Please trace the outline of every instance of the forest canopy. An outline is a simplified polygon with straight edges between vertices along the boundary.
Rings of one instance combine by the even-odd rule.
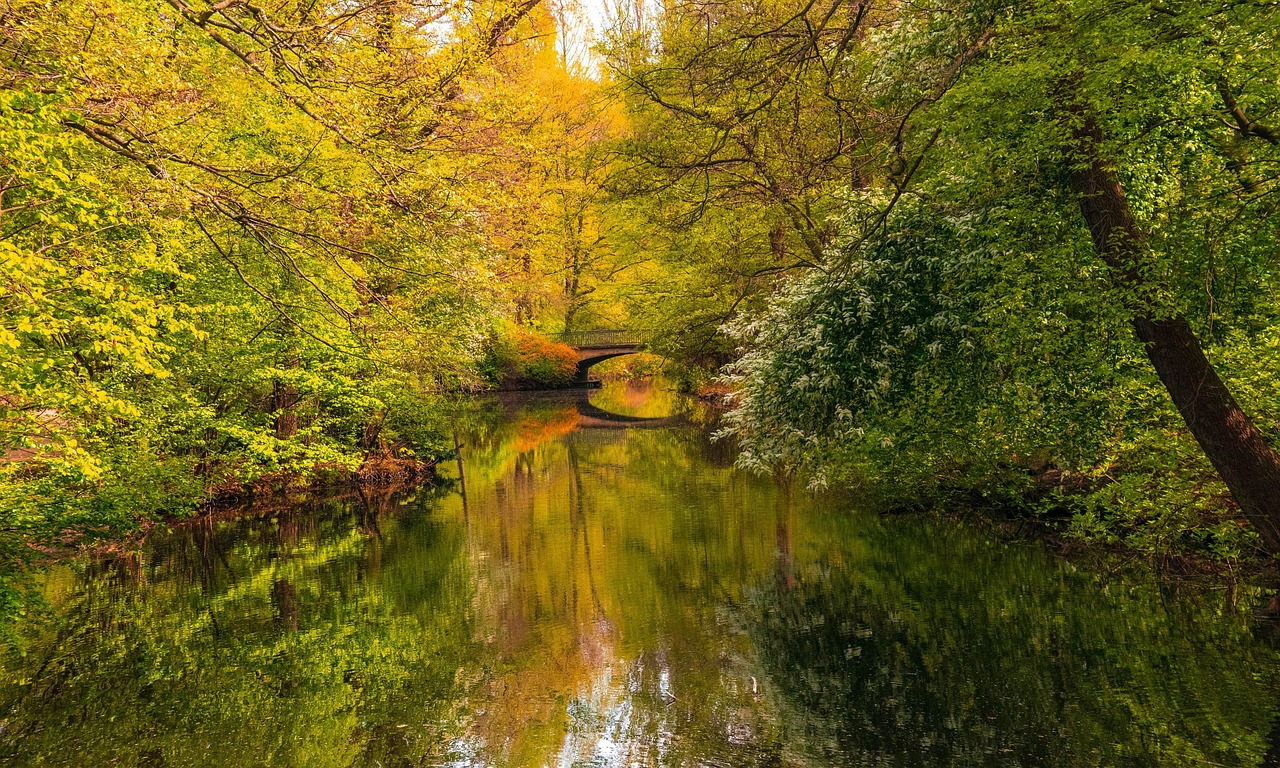
[[[574,240],[596,237],[568,227],[587,208],[593,143],[609,138],[618,119],[594,82],[564,66],[550,10],[534,2],[471,4],[400,2],[202,3],[97,1],[72,4],[6,3],[0,124],[3,159],[4,318],[0,425],[5,443],[0,496],[14,532],[52,535],[186,509],[220,489],[358,468],[374,450],[429,460],[448,448],[441,396],[484,385],[480,364],[490,338],[506,334],[508,323],[548,322],[555,311],[581,312],[576,295],[560,301],[561,256]]]
[[[9,0],[0,11],[0,179],[0,292],[0,501],[10,542],[77,541],[193,509],[212,497],[363,472],[376,459],[426,467],[453,451],[449,401],[518,378],[554,385],[572,377],[570,352],[550,338],[561,331],[634,328],[682,386],[730,391],[726,424],[750,470],[800,472],[811,485],[861,486],[890,502],[939,506],[962,500],[1061,518],[1071,535],[1163,553],[1236,558],[1280,550],[1280,323],[1275,304],[1280,160],[1280,5],[1258,0],[944,0],[932,3],[884,0],[614,3],[597,31],[583,6],[534,0],[221,0]]]
[[[755,306],[729,302],[723,327],[736,344],[727,369],[737,398],[726,429],[741,442],[741,464],[763,471],[799,468],[815,484],[862,485],[904,503],[934,505],[957,499],[1066,517],[1073,534],[1164,554],[1206,550],[1227,558],[1280,544],[1280,465],[1274,452],[1277,436],[1275,269],[1277,223],[1276,47],[1280,9],[1270,2],[1075,2],[814,3],[677,5],[642,33],[614,43],[620,83],[636,106],[635,155],[668,205],[666,222],[705,233],[730,209],[758,244],[740,277],[768,279]]]

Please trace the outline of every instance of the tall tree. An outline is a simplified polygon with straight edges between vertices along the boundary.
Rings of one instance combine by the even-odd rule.
[[[1280,553],[1280,458],[1240,406],[1207,357],[1202,343],[1186,318],[1180,314],[1164,316],[1142,301],[1133,308],[1133,327],[1168,394],[1201,448],[1272,552]],[[1074,110],[1068,105],[1076,156],[1068,178],[1078,197],[1081,212],[1099,256],[1107,263],[1118,282],[1132,294],[1141,297],[1147,290],[1144,274],[1149,268],[1147,240],[1130,207],[1116,172],[1103,154],[1104,137],[1095,116]]]
[[[1153,5],[1141,2],[1014,3],[961,0],[927,7],[896,2],[771,6],[767,16],[721,6],[684,5],[660,27],[651,56],[626,59],[636,100],[674,126],[645,150],[654,158],[678,136],[687,144],[676,178],[692,170],[707,189],[771,187],[741,143],[769,134],[757,121],[811,81],[813,118],[772,123],[779,149],[769,154],[796,178],[828,168],[847,168],[842,186],[833,173],[811,195],[842,202],[795,226],[811,257],[778,292],[771,313],[742,315],[738,327],[749,348],[737,370],[746,392],[734,426],[746,439],[745,461],[764,464],[823,451],[821,440],[858,434],[911,401],[953,419],[1013,453],[1063,449],[1049,428],[1026,429],[1089,379],[1119,395],[1128,385],[1124,365],[1104,385],[1105,371],[1080,369],[1098,353],[1130,354],[1109,335],[1122,314],[1189,431],[1271,551],[1280,551],[1280,472],[1268,423],[1256,421],[1257,408],[1274,413],[1274,401],[1240,405],[1209,359],[1215,343],[1225,353],[1275,335],[1275,316],[1264,297],[1273,291],[1276,169],[1275,134],[1268,123],[1280,100],[1269,72],[1274,66],[1277,8],[1249,3]],[[1094,432],[1115,428],[1114,417],[1059,412],[1064,436],[1095,420]],[[1054,339],[1025,319],[1027,313],[1071,325],[1073,335]],[[832,149],[806,155],[815,134]]]

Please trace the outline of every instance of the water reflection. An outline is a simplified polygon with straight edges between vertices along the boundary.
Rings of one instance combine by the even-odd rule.
[[[651,406],[632,390],[596,392],[587,404],[628,417],[682,417],[682,427],[618,429],[586,422],[576,396],[492,402],[462,432],[466,490],[351,493],[212,519],[155,538],[140,552],[52,570],[43,577],[53,616],[25,627],[27,654],[6,659],[0,755],[12,764],[139,765],[967,765],[1263,765],[1276,715],[1277,652],[1247,618],[1253,596],[1162,585],[1138,576],[1106,576],[952,522],[874,516],[734,471],[726,447],[707,440],[697,413]]]
[[[696,402],[678,395],[664,380],[655,377],[605,382],[598,390],[586,390],[592,407],[614,414],[635,418],[658,419],[690,414],[700,409]]]

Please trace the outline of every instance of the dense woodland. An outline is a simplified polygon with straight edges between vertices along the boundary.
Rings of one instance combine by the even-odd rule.
[[[234,493],[352,477],[381,461],[428,465],[454,450],[450,416],[457,400],[515,377],[551,385],[573,373],[554,333],[599,328],[643,329],[664,371],[692,391],[728,393],[722,435],[737,442],[741,467],[798,474],[813,487],[853,487],[888,504],[946,508],[973,503],[1051,520],[1070,536],[1153,554],[1254,561],[1280,551],[1280,273],[1280,3],[1255,0],[771,0],[614,4],[595,32],[583,7],[543,0],[84,0],[0,2],[0,298],[0,501],[8,554],[108,537]]]

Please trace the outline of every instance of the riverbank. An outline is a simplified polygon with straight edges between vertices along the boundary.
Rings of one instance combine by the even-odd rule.
[[[909,465],[909,457],[894,457],[883,464],[863,456],[856,462],[847,460],[828,474],[829,487],[847,489],[871,500],[886,513],[905,512],[950,516],[960,511],[1001,526],[1011,524],[1036,532],[1036,536],[1059,551],[1075,554],[1097,551],[1126,560],[1145,562],[1157,569],[1176,574],[1216,574],[1231,580],[1243,574],[1280,584],[1280,561],[1265,550],[1260,540],[1225,492],[1212,493],[1207,480],[1198,491],[1201,497],[1165,495],[1163,509],[1145,494],[1134,493],[1135,476],[1118,473],[1114,476],[1008,462],[944,470]]]
[[[1262,551],[1241,547],[1225,550],[1206,537],[1188,539],[1180,545],[1140,546],[1081,527],[1082,506],[1092,515],[1105,514],[1110,507],[1097,501],[1110,479],[1097,480],[1042,464],[1035,467],[1007,464],[980,472],[955,468],[927,473],[917,466],[902,472],[902,458],[884,450],[889,462],[878,465],[865,458],[840,457],[841,469],[832,475],[831,488],[846,488],[890,515],[907,511],[951,518],[969,518],[998,530],[1016,529],[1071,557],[1104,556],[1111,559],[1146,563],[1149,567],[1176,576],[1195,574],[1231,581],[1241,579],[1265,583],[1280,582],[1280,566]],[[422,458],[398,447],[367,454],[356,470],[335,462],[316,464],[306,468],[262,473],[250,480],[231,479],[163,496],[143,483],[136,489],[146,502],[127,508],[130,497],[121,493],[115,504],[126,512],[110,517],[107,524],[74,521],[58,530],[9,528],[6,559],[31,564],[92,549],[130,543],[156,525],[169,526],[189,518],[254,503],[274,504],[281,500],[344,488],[408,487],[435,479],[438,463],[451,460],[457,447],[452,438],[433,433],[433,454]],[[651,377],[624,379],[613,377],[588,391],[574,388],[499,390],[456,403],[449,421],[465,425],[483,417],[485,398],[509,399],[506,413],[523,408],[522,402],[543,403],[524,412],[522,450],[614,413],[621,427],[629,420],[661,419],[679,411],[692,415],[689,422],[710,433],[717,431],[732,389],[722,384],[708,385],[689,395],[678,395],[670,384]],[[593,404],[588,415],[574,410],[578,398]],[[729,461],[734,459],[731,440],[721,446]],[[1199,526],[1207,530],[1216,518]]]

